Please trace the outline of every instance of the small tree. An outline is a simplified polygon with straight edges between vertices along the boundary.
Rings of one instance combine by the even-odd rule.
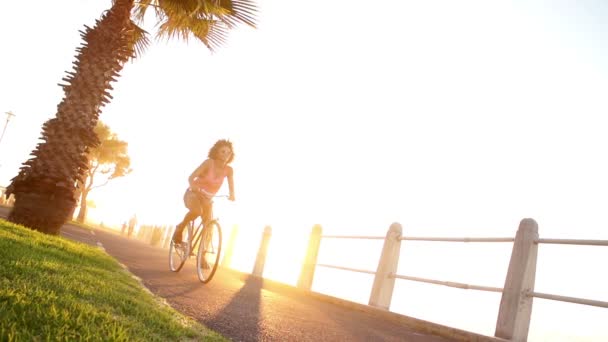
[[[100,145],[90,150],[88,157],[88,170],[85,175],[84,182],[79,184],[78,188],[80,192],[80,208],[76,221],[82,223],[85,221],[87,213],[87,197],[91,190],[106,185],[110,180],[127,175],[132,171],[130,167],[130,158],[127,153],[128,143],[118,139],[117,135],[111,131],[109,127],[99,120],[95,128],[95,132],[100,141]]]

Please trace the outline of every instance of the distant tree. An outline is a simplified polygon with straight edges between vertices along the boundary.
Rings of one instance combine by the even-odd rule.
[[[80,192],[80,209],[76,220],[81,223],[85,221],[87,213],[88,204],[87,197],[92,189],[107,185],[110,180],[127,175],[132,171],[130,167],[130,158],[127,153],[128,143],[118,139],[117,135],[111,131],[109,127],[99,120],[94,130],[100,142],[98,146],[89,150],[88,161],[88,170],[85,175],[84,182],[80,182],[78,188]]]

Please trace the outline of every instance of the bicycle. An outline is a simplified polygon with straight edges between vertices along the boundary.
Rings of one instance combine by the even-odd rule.
[[[217,269],[220,259],[222,243],[222,230],[217,218],[212,219],[209,224],[205,226],[200,216],[189,222],[183,231],[184,235],[180,244],[176,244],[171,240],[169,251],[169,267],[172,272],[179,272],[189,257],[194,256],[193,252],[198,245],[198,250],[196,254],[196,260],[197,276],[202,283],[208,283],[213,277]],[[217,197],[228,197],[226,196],[214,196]]]

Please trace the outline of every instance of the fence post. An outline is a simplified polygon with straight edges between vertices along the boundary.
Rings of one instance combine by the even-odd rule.
[[[315,225],[312,229],[309,239],[308,247],[297,284],[297,287],[306,290],[310,290],[312,286],[317,261],[318,253],[320,246],[322,231],[322,227],[319,225]]]
[[[174,227],[172,226],[165,225],[163,229],[163,241],[162,248],[166,249],[169,247],[170,241],[172,237]]]
[[[529,328],[532,309],[533,298],[530,294],[534,289],[536,267],[538,246],[535,242],[538,238],[538,224],[532,219],[528,218],[521,221],[515,239],[501,300],[495,332],[495,336],[501,338],[513,341],[526,341]]]
[[[149,244],[153,246],[157,246],[159,244],[160,240],[160,229],[157,227],[159,226],[153,225],[155,226],[151,226],[151,232],[149,242]]]
[[[369,305],[383,309],[389,310],[393,292],[395,281],[394,275],[396,274],[399,260],[402,232],[402,227],[399,223],[395,222],[390,227],[387,232],[381,256],[378,265],[369,301]]]
[[[238,225],[234,224],[232,228],[230,236],[228,242],[226,246],[226,251],[222,260],[222,267],[229,268],[231,264],[232,260],[232,259],[236,237],[238,233]]]
[[[271,235],[271,230],[272,230],[270,226],[266,226],[264,229],[262,240],[257,254],[252,276],[263,277],[263,273],[264,269],[268,246]]]
[[[152,235],[153,231],[153,226],[147,225],[146,226],[144,238],[144,242],[148,244],[151,244]]]

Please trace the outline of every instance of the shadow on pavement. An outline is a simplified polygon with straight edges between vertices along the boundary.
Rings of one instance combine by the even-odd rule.
[[[181,290],[172,292],[168,295],[165,295],[165,298],[176,298],[193,293],[196,291],[200,291],[201,287],[201,283],[197,281],[198,282],[191,282],[190,285],[186,285],[176,286],[173,288],[178,288]],[[183,282],[186,283],[188,282]]]
[[[205,322],[212,329],[220,327],[225,330],[228,325],[233,332],[230,336],[239,341],[259,341],[263,339],[260,333],[260,298],[263,285],[263,279],[251,277],[246,279],[244,284],[225,307],[220,310],[214,317]]]

